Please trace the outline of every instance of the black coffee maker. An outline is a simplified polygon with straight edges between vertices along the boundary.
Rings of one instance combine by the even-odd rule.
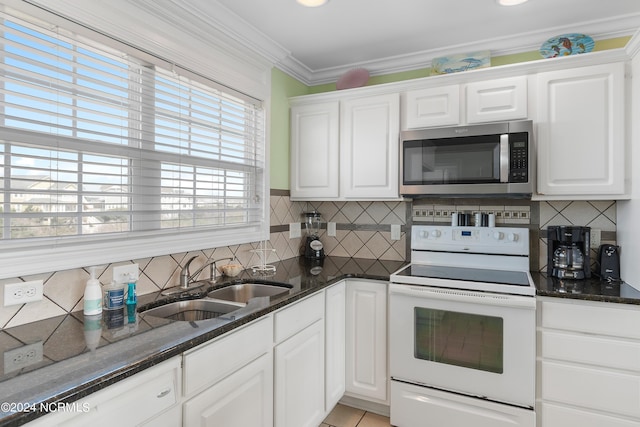
[[[547,272],[548,276],[555,277],[561,279],[573,279],[577,280],[590,278],[591,274],[590,263],[590,227],[572,226],[549,226],[547,229],[547,241],[548,251]]]

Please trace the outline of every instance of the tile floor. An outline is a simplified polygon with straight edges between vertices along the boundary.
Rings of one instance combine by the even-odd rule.
[[[388,417],[382,416],[377,414],[354,408],[340,404],[338,404],[326,418],[319,427],[390,427],[390,421]]]

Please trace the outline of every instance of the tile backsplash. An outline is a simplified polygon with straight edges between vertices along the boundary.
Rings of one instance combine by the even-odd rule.
[[[304,221],[303,212],[316,209],[321,213],[324,221],[336,222],[336,237],[329,237],[324,229],[321,236],[327,255],[348,256],[373,259],[405,260],[404,228],[406,215],[406,202],[324,202],[320,203],[292,202],[287,191],[272,190],[270,202],[270,246],[276,250],[266,261],[270,263],[299,256],[302,238],[289,239],[289,224]],[[4,307],[4,293],[0,291],[0,330],[39,320],[82,310],[84,287],[90,273],[84,268],[79,268],[0,280],[0,286],[12,283],[39,279],[44,282],[44,300],[33,303]],[[250,250],[259,247],[259,242],[248,244],[214,248],[186,253],[180,253],[116,263],[102,266],[97,270],[98,278],[103,285],[111,282],[114,266],[137,262],[140,273],[137,288],[139,296],[178,285],[181,266],[187,258],[196,255],[200,256],[190,265],[193,272],[206,261],[234,256],[246,267],[259,264],[260,260]],[[390,240],[390,224],[402,225],[401,240]],[[206,278],[207,268],[201,277]]]

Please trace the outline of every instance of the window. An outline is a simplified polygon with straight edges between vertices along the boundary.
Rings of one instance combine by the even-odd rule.
[[[2,74],[0,145],[2,174],[0,261],[17,252],[30,256],[59,253],[61,247],[87,261],[104,262],[141,257],[262,240],[266,236],[265,165],[264,113],[260,102],[214,83],[206,84],[183,71],[166,70],[93,43],[87,44],[60,29],[50,31],[5,15],[2,21],[3,36],[0,65]],[[123,244],[136,246],[130,255],[120,249]],[[87,250],[104,255],[97,257],[82,258]]]

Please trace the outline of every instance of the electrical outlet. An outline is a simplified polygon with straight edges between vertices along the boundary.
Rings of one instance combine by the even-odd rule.
[[[22,346],[18,348],[4,352],[4,371],[6,374],[43,361],[43,342],[41,341],[35,343]]]
[[[336,235],[336,223],[334,222],[328,222],[327,225],[327,236],[331,237],[335,237]]]
[[[390,228],[391,234],[391,240],[400,240],[401,236],[401,225],[397,224],[392,224]]]
[[[594,228],[590,230],[590,247],[592,248],[596,248],[597,250],[601,244],[601,231],[602,230]]]
[[[5,285],[4,288],[4,307],[8,306],[22,304],[30,302],[39,301],[43,299],[43,280],[34,280],[34,281],[14,283]]]
[[[132,277],[136,282],[139,277],[139,267],[137,263],[132,263],[134,264],[129,264],[118,266],[113,267],[113,280],[117,283],[127,283]]]

